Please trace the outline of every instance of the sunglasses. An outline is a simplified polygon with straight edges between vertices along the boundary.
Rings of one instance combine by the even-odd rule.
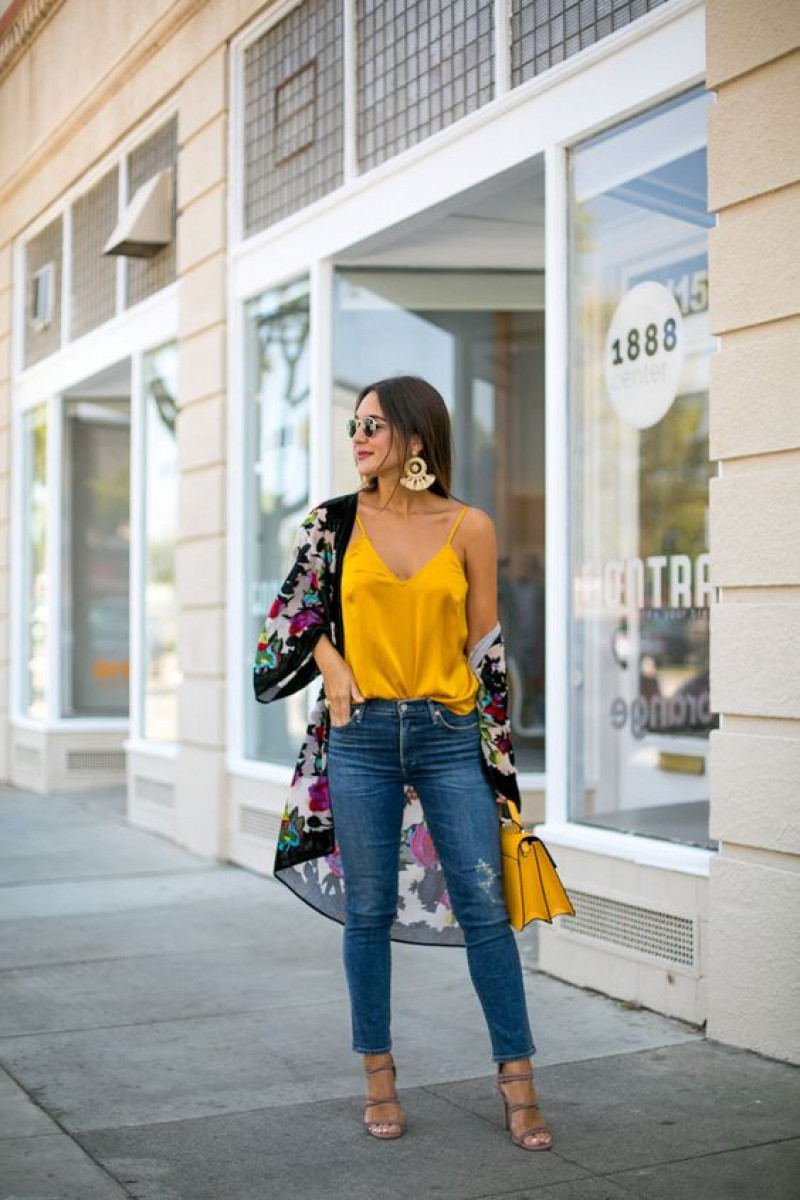
[[[364,434],[367,438],[371,438],[377,431],[384,427],[387,423],[380,418],[376,418],[372,416],[366,416],[363,420],[355,418],[351,418],[346,421],[346,428],[348,436],[352,439],[355,435],[359,426],[362,426]]]

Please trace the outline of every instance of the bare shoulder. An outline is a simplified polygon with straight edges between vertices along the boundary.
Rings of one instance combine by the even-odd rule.
[[[495,525],[493,519],[480,508],[470,506],[464,514],[454,540],[456,550],[460,554],[469,578],[475,577],[489,579],[496,568],[497,548]]]
[[[493,545],[496,540],[495,524],[492,518],[483,510],[477,507],[468,506],[461,523],[460,530],[463,534],[464,540],[476,544]]]

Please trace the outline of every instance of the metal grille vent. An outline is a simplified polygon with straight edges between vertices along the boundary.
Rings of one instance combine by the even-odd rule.
[[[117,258],[103,256],[102,250],[117,222],[119,203],[118,169],[114,168],[92,188],[75,202],[72,213],[71,282],[72,300],[70,337],[78,337],[114,316],[116,307]]]
[[[173,118],[133,150],[128,157],[128,204],[142,185],[163,170],[171,169],[173,180],[173,232],[175,228],[178,142],[177,137],[177,118]],[[176,277],[176,243],[174,235],[171,242],[150,259],[127,259],[127,306],[135,304],[174,281]]]
[[[38,748],[26,745],[15,744],[14,751],[17,764],[20,768],[26,771],[40,771],[42,764],[42,756],[41,752]]]
[[[121,750],[74,750],[67,752],[67,767],[68,771],[84,773],[108,773],[125,771],[125,752]]]
[[[61,348],[61,294],[63,231],[61,217],[59,217],[29,241],[25,248],[25,330],[24,361],[26,368]],[[35,275],[50,263],[53,264],[50,295],[51,303],[48,323],[44,324],[36,318],[36,292]]]
[[[644,15],[668,0],[512,0],[512,35],[511,52],[512,86],[517,86]]]
[[[239,831],[248,836],[267,841],[276,842],[280,831],[281,818],[275,814],[266,812],[247,805],[242,805],[239,809]]]
[[[568,893],[575,909],[575,916],[566,918],[559,925],[560,932],[575,933],[623,946],[660,959],[686,966],[694,966],[695,960],[694,922],[690,919],[602,897],[568,887]]]
[[[307,0],[246,48],[244,56],[244,232],[247,237],[307,205],[339,186],[343,180],[343,18],[341,0]]]
[[[174,803],[174,790],[171,785],[162,781],[140,776],[135,776],[133,782],[133,789],[137,798],[163,807],[172,808]]]
[[[494,6],[481,0],[444,0],[436,5],[427,0],[414,0],[401,4],[393,0],[357,0],[357,102],[359,163],[366,169],[376,165],[456,121],[492,99],[494,84]]]

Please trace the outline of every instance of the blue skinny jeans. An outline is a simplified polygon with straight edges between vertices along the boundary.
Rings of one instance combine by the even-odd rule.
[[[429,698],[402,700],[367,699],[352,709],[348,725],[329,728],[328,783],[345,884],[344,964],[351,1005],[353,1051],[375,1055],[391,1050],[390,1015],[391,965],[390,930],[397,913],[399,844],[405,800],[403,785],[412,784],[419,796],[429,830],[440,859],[454,914],[463,932],[470,975],[485,1016],[495,1062],[525,1058],[535,1053],[527,1012],[520,958],[502,892],[498,805],[483,765],[477,708],[464,716]]]

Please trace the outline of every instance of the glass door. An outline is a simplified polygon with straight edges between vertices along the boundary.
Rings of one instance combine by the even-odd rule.
[[[344,426],[361,388],[374,380],[397,374],[416,374],[428,379],[444,396],[453,422],[454,450],[453,492],[459,498],[486,511],[495,521],[498,538],[499,615],[507,645],[510,715],[518,769],[543,773],[545,765],[545,620],[544,279],[541,271],[460,271],[340,270],[336,275],[334,331],[334,495],[360,486]]]

